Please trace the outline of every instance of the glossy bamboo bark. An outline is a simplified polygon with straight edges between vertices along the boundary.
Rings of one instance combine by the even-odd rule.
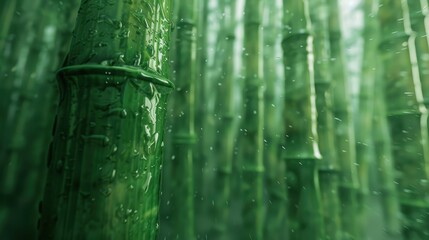
[[[405,239],[425,239],[429,237],[428,226],[428,217],[427,213],[429,208],[428,200],[428,148],[427,109],[424,107],[417,62],[414,34],[411,29],[408,9],[406,1],[399,1],[383,0],[379,15],[382,37],[380,47],[383,61],[384,73],[384,87],[386,103],[386,113],[390,128],[390,132],[392,139],[392,147],[395,169],[398,173],[396,179],[403,218],[403,233]],[[396,20],[403,19],[403,21]]]
[[[313,38],[310,32],[311,27],[308,4],[307,0],[298,1],[283,1],[284,27],[284,38],[282,42],[284,58],[285,83],[283,120],[285,125],[284,148],[283,152],[287,167],[288,207],[288,221],[289,239],[323,239],[324,232],[318,170],[316,166],[321,158],[318,146],[317,123],[314,78]]]
[[[339,176],[339,196],[341,205],[340,210],[340,215],[342,230],[341,239],[353,239],[357,237],[357,196],[359,183],[358,182],[356,164],[355,138],[352,115],[350,92],[345,73],[344,52],[342,42],[342,36],[338,0],[328,0],[329,11],[329,27],[330,51],[330,67],[333,84],[333,109],[336,145],[337,149],[337,155],[341,172]]]
[[[56,119],[48,160],[48,176],[44,199],[41,205],[40,239],[155,239],[157,231],[160,171],[163,145],[164,116],[167,96],[172,86],[168,79],[168,49],[170,25],[170,1],[116,2],[107,4],[89,0],[82,1],[73,39],[65,65],[58,73],[60,89],[60,103]]]
[[[175,157],[171,161],[171,179],[172,183],[171,214],[172,238],[177,239],[194,239],[195,235],[194,208],[194,189],[193,174],[194,146],[196,138],[195,131],[195,102],[196,46],[196,1],[181,0],[177,3],[178,13],[176,27],[177,25],[177,33],[175,41],[174,78],[177,89],[172,96],[174,98],[173,115],[174,122],[172,128],[173,140],[172,153]]]
[[[262,12],[263,0],[246,0],[244,8],[245,13],[244,18],[244,52],[245,78],[243,94],[243,122],[241,128],[244,130],[240,132],[240,140],[242,155],[242,198],[243,238],[248,238],[258,240],[263,239],[264,218],[263,185],[264,170],[263,157],[263,130],[264,124],[263,120],[264,112],[263,103],[264,95],[262,71],[263,67],[262,61],[263,57],[262,44]]]
[[[236,0],[225,1],[224,20],[221,28],[223,28],[224,54],[222,60],[222,73],[217,82],[217,96],[215,110],[217,135],[216,133],[215,146],[216,160],[217,170],[215,182],[215,186],[216,192],[215,197],[213,235],[213,239],[230,239],[231,229],[229,228],[231,216],[231,205],[232,199],[231,195],[232,187],[232,173],[234,157],[234,150],[237,134],[237,120],[236,113],[238,109],[235,99],[235,83],[234,70],[235,66],[234,59],[235,27],[236,28],[235,18]]]
[[[264,156],[266,171],[266,180],[265,180],[267,195],[267,211],[265,225],[264,239],[272,240],[279,239],[285,239],[287,234],[286,221],[287,207],[286,190],[287,188],[285,179],[286,175],[285,161],[281,157],[281,137],[283,136],[282,105],[280,102],[282,92],[279,88],[284,87],[279,80],[281,77],[278,72],[278,67],[282,59],[277,57],[277,53],[280,41],[281,33],[281,22],[277,21],[281,18],[281,11],[277,11],[279,7],[277,3],[267,2],[264,7],[264,15],[265,19],[264,30],[264,76],[266,84],[265,100],[264,141],[265,146],[264,151]]]
[[[314,69],[316,98],[317,120],[317,129],[320,142],[319,143],[320,151],[322,155],[322,160],[318,166],[322,208],[324,209],[324,235],[323,239],[339,239],[341,234],[340,205],[338,191],[339,183],[340,165],[336,153],[337,146],[335,142],[333,108],[332,100],[333,93],[330,69],[330,53],[328,7],[326,0],[309,0],[310,14],[314,39]]]

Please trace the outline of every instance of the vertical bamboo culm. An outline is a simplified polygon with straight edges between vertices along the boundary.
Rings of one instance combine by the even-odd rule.
[[[159,187],[163,145],[164,119],[167,97],[172,88],[168,75],[169,70],[170,0],[155,0],[140,2],[127,2],[119,1],[106,3],[92,0],[82,1],[73,39],[65,66],[57,72],[60,89],[60,103],[54,126],[53,137],[48,158],[48,175],[44,199],[41,205],[40,239],[156,239],[158,225]]]

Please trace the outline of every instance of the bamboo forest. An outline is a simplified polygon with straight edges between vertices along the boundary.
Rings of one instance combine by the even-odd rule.
[[[353,240],[429,240],[429,0],[0,0],[0,240]]]

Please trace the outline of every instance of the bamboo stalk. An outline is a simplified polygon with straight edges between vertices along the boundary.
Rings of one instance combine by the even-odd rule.
[[[287,166],[288,204],[289,239],[323,239],[324,232],[318,172],[316,166],[321,158],[318,145],[316,104],[315,100],[313,44],[313,38],[310,33],[311,25],[307,0],[299,1],[283,1],[284,24],[284,38],[282,43],[283,47],[285,78],[285,98],[283,118],[285,125],[285,132],[284,145],[287,148],[283,151]]]
[[[209,5],[210,1],[198,1],[198,17],[197,32],[198,36],[197,41],[197,62],[196,71],[197,69],[196,94],[196,116],[196,134],[199,144],[195,144],[195,159],[199,160],[194,162],[194,172],[195,211],[196,215],[195,217],[197,238],[203,237],[209,227],[210,223],[207,218],[208,211],[207,193],[206,195],[207,190],[205,182],[206,170],[206,166],[208,161],[207,152],[208,147],[207,140],[209,134],[208,127],[208,121],[205,122],[208,108],[207,105],[208,100],[207,95],[207,91],[209,83],[208,74],[208,35],[210,31],[208,22],[209,14]]]
[[[4,47],[7,40],[8,35],[10,31],[9,32],[15,13],[15,11],[18,0],[5,0],[0,3],[0,22],[2,23],[2,27],[0,30],[0,53],[4,53]]]
[[[325,234],[324,239],[339,239],[341,234],[340,205],[338,191],[338,179],[340,172],[340,165],[336,154],[336,150],[332,106],[332,77],[330,71],[330,50],[327,0],[309,0],[310,14],[314,39],[314,54],[315,62],[314,67],[317,117],[317,127],[318,135],[320,140],[319,145],[322,156],[322,160],[318,166],[322,208],[324,209],[324,222]]]
[[[262,61],[263,57],[262,46],[262,12],[263,0],[246,0],[244,8],[245,13],[244,22],[244,50],[245,78],[243,94],[243,121],[240,134],[240,140],[242,155],[242,182],[241,186],[243,199],[242,197],[243,238],[248,238],[256,240],[263,239],[264,219],[263,186],[264,167],[263,162],[263,139],[264,113],[263,102],[264,94],[262,73],[263,65]]]
[[[389,125],[385,116],[386,116],[385,102],[383,96],[384,89],[383,88],[383,81],[376,80],[374,86],[373,91],[374,97],[373,101],[374,105],[373,128],[372,134],[376,161],[378,179],[381,190],[381,199],[386,231],[390,237],[396,237],[399,239],[401,235],[400,208],[395,183],[395,174],[394,169],[390,135],[389,132]],[[372,71],[374,75],[377,75],[377,79],[379,79],[379,64],[375,64]]]
[[[341,204],[340,215],[342,230],[341,239],[354,239],[357,235],[357,218],[352,216],[357,216],[357,194],[359,185],[357,176],[356,161],[355,138],[352,117],[350,93],[345,73],[344,56],[344,50],[341,40],[342,38],[338,0],[329,0],[329,30],[331,66],[331,74],[333,82],[333,114],[335,119],[334,123],[335,129],[335,135],[337,150],[337,155],[339,159],[339,165],[341,170],[339,178],[339,195]]]
[[[369,171],[371,163],[375,161],[374,143],[373,134],[374,128],[373,124],[375,93],[374,89],[377,78],[376,69],[378,56],[377,51],[377,47],[379,43],[379,24],[377,20],[378,6],[379,0],[365,0],[363,5],[364,19],[363,39],[364,39],[363,51],[362,70],[359,85],[358,114],[356,117],[355,127],[356,139],[357,167],[359,183],[358,202],[357,231],[357,236],[363,238],[367,236],[366,225],[366,219],[368,219],[368,213],[367,209],[369,198]]]
[[[429,39],[428,35],[429,31],[429,13],[428,4],[426,0],[408,0],[407,2],[409,10],[410,20],[411,27],[415,34],[415,44],[417,57],[417,61],[422,89],[425,107],[429,107],[429,43]]]
[[[48,161],[48,178],[43,202],[41,207],[42,213],[39,237],[43,239],[155,239],[157,231],[160,170],[162,156],[164,121],[167,94],[172,86],[168,79],[168,49],[170,22],[170,1],[128,2],[101,3],[97,1],[82,1],[73,39],[66,63],[58,73],[60,89],[60,101]]]
[[[265,225],[264,239],[268,239],[272,240],[279,239],[284,239],[287,235],[287,228],[285,228],[287,210],[286,187],[286,168],[284,160],[281,157],[281,138],[283,134],[282,108],[280,103],[282,92],[277,89],[284,87],[278,79],[281,78],[278,73],[279,60],[276,56],[278,51],[277,47],[281,36],[281,31],[278,19],[281,19],[281,11],[278,11],[279,5],[271,2],[264,5],[265,12],[264,16],[266,20],[264,27],[264,77],[266,80],[266,89],[264,105],[265,111],[264,141],[265,145],[264,151],[264,155],[266,171],[266,180],[265,180],[267,195],[267,214]]]
[[[175,71],[174,77],[177,90],[171,95],[174,99],[173,116],[174,121],[172,128],[173,140],[172,153],[175,157],[171,162],[171,176],[172,186],[171,209],[171,225],[173,229],[173,237],[177,239],[187,239],[191,240],[195,238],[194,205],[194,193],[193,170],[195,135],[195,112],[196,56],[196,1],[179,1],[178,6],[177,33],[175,47],[174,69]]]
[[[428,198],[427,194],[429,189],[428,178],[428,165],[429,159],[427,119],[428,115],[427,110],[424,105],[416,54],[415,36],[411,29],[408,7],[406,1],[395,1],[383,0],[379,16],[382,36],[387,36],[381,40],[380,50],[383,57],[384,75],[384,84],[386,104],[386,112],[392,139],[392,146],[395,169],[398,173],[396,179],[403,218],[403,233],[405,239],[423,239],[428,238],[429,234],[427,230],[429,219],[426,213],[429,208]],[[396,20],[403,19],[403,21]]]
[[[217,83],[217,97],[215,109],[215,116],[217,117],[216,128],[219,132],[216,136],[214,150],[217,154],[216,160],[217,170],[215,182],[215,188],[216,192],[215,199],[213,233],[212,237],[215,239],[230,239],[231,228],[229,228],[231,216],[231,194],[232,188],[231,179],[234,156],[234,150],[237,132],[237,122],[238,118],[236,118],[237,106],[235,99],[234,56],[235,30],[236,26],[235,17],[236,1],[231,0],[225,2],[224,19],[222,26],[224,34],[223,37],[224,55],[222,59],[222,72]]]

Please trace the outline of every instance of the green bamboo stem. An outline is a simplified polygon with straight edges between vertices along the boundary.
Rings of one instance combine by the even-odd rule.
[[[0,120],[0,125],[5,127],[1,133],[0,144],[0,158],[5,160],[0,162],[0,169],[4,170],[10,162],[6,155],[15,148],[14,144],[9,141],[12,136],[13,128],[16,119],[17,113],[20,109],[19,106],[24,98],[25,92],[21,90],[25,89],[26,74],[28,74],[25,69],[28,64],[31,52],[30,52],[32,42],[36,40],[35,25],[35,21],[36,15],[34,11],[29,11],[28,9],[36,9],[39,5],[40,1],[31,1],[23,0],[20,4],[21,6],[16,10],[21,11],[22,17],[14,19],[11,27],[13,30],[20,29],[16,31],[11,31],[10,35],[13,35],[13,40],[10,45],[11,52],[10,55],[4,54],[0,68],[3,78],[0,87],[0,94],[3,100],[0,104],[0,110],[3,114],[3,116]],[[5,174],[0,174],[3,178]],[[26,9],[23,7],[29,7]]]
[[[264,105],[265,111],[264,141],[265,143],[264,154],[266,173],[267,209],[265,225],[264,239],[276,240],[285,239],[287,232],[287,227],[285,229],[287,209],[286,189],[287,189],[285,180],[286,174],[285,162],[281,157],[281,142],[283,123],[281,113],[281,107],[279,101],[281,93],[278,88],[282,86],[278,80],[279,76],[277,72],[277,68],[279,61],[276,57],[276,53],[281,34],[280,25],[278,19],[281,19],[281,13],[277,10],[279,6],[271,2],[264,5],[266,22],[264,25],[264,77],[266,80],[266,88]]]
[[[48,176],[44,199],[41,205],[40,239],[156,239],[158,216],[160,169],[162,156],[164,121],[167,95],[172,86],[168,79],[168,48],[170,25],[170,1],[130,2],[117,2],[106,4],[91,0],[82,1],[73,39],[67,60],[64,66],[58,73],[60,89],[60,102],[48,159]]]
[[[225,1],[225,14],[222,28],[224,28],[225,34],[223,38],[225,48],[222,67],[223,73],[220,77],[217,84],[217,97],[215,109],[215,114],[217,118],[216,127],[219,131],[216,137],[215,146],[217,171],[215,182],[215,191],[217,192],[215,200],[214,214],[213,235],[210,236],[216,239],[230,239],[231,228],[229,229],[230,224],[231,206],[230,204],[232,200],[231,195],[232,188],[231,180],[234,155],[234,150],[237,133],[237,122],[236,113],[238,109],[235,99],[234,54],[235,32],[236,25],[235,18],[236,0]]]
[[[174,68],[175,72],[174,77],[177,91],[172,94],[174,99],[173,116],[174,122],[172,127],[173,135],[173,140],[172,153],[175,157],[171,163],[171,180],[173,185],[172,190],[171,205],[171,222],[173,238],[178,239],[187,239],[191,240],[195,238],[193,169],[194,150],[194,146],[196,138],[195,131],[195,116],[196,52],[196,6],[197,1],[180,1],[177,6],[178,7],[177,28],[175,48]]]
[[[420,77],[425,106],[428,107],[429,105],[429,43],[429,39],[428,35],[429,31],[429,11],[428,6],[426,0],[407,0],[409,11],[411,27],[415,34],[415,44],[417,57],[417,61]]]
[[[0,53],[4,53],[4,48],[9,32],[14,15],[16,14],[15,11],[18,0],[5,0],[0,3],[0,22],[2,23],[2,27],[0,29]]]
[[[386,117],[385,102],[383,96],[383,82],[378,80],[375,82],[373,90],[374,98],[373,131],[372,131],[376,162],[377,174],[381,191],[381,198],[386,232],[387,232],[390,237],[400,236],[401,234],[400,210],[397,191],[396,190],[391,142],[388,123]],[[379,79],[379,64],[375,64],[373,67],[377,69],[377,73],[372,73]]]
[[[379,178],[381,191],[382,191],[381,199],[386,231],[390,236],[399,235],[400,229],[400,224],[398,214],[399,209],[396,190],[394,185],[393,166],[388,124],[385,118],[385,110],[383,94],[382,77],[379,75],[380,71],[379,57],[377,53],[377,49],[380,37],[379,30],[379,24],[377,18],[379,0],[367,0],[364,5],[365,18],[364,41],[364,55],[362,63],[362,75],[360,83],[359,108],[358,107],[359,114],[356,123],[356,135],[358,140],[356,146],[358,153],[358,168],[360,176],[361,187],[360,198],[360,212],[362,213],[359,220],[360,233],[363,234],[367,233],[365,224],[368,212],[367,207],[369,198],[369,171],[371,162],[374,162],[378,170],[377,174]]]
[[[318,145],[314,76],[312,35],[310,33],[311,25],[307,0],[299,1],[283,1],[284,24],[284,38],[282,43],[283,47],[285,78],[285,97],[283,118],[285,126],[285,133],[284,144],[286,148],[283,152],[287,168],[288,202],[288,221],[289,239],[322,239],[324,235],[323,221],[318,172],[316,166],[321,158]]]
[[[424,239],[429,237],[427,229],[429,220],[426,214],[429,208],[428,195],[429,186],[428,165],[429,159],[427,119],[428,115],[427,110],[423,104],[423,96],[421,88],[416,53],[415,36],[411,29],[407,1],[395,1],[383,0],[379,16],[382,36],[387,36],[381,40],[380,50],[383,57],[385,98],[386,102],[386,112],[392,139],[392,148],[395,168],[398,173],[396,179],[403,218],[403,233],[405,239]],[[397,21],[400,17],[404,21]]]
[[[242,153],[242,198],[243,238],[258,240],[263,239],[264,220],[263,185],[264,168],[263,157],[263,139],[264,113],[263,102],[264,94],[262,72],[263,66],[262,61],[263,57],[262,46],[262,12],[263,0],[246,0],[244,8],[245,15],[244,20],[244,50],[245,80],[243,90],[243,120],[242,127],[243,131],[240,132],[240,141]]]
[[[340,205],[338,191],[340,165],[336,153],[335,139],[332,106],[332,77],[330,73],[330,52],[328,10],[326,0],[309,0],[310,14],[314,39],[314,54],[315,62],[314,67],[317,117],[317,129],[320,142],[319,145],[322,156],[322,160],[318,166],[322,208],[324,209],[324,221],[325,235],[322,239],[339,239],[341,234]]]
[[[357,216],[357,200],[358,182],[356,164],[355,136],[352,117],[350,93],[345,73],[344,56],[344,51],[341,40],[341,30],[339,9],[338,0],[329,0],[329,22],[330,56],[331,74],[333,82],[333,114],[335,119],[334,123],[335,129],[335,135],[337,150],[337,155],[339,159],[339,164],[341,171],[339,178],[339,195],[341,204],[340,215],[342,230],[341,239],[354,239],[357,235],[357,218],[352,216]]]
[[[207,210],[208,210],[206,198],[205,172],[205,168],[208,157],[206,156],[208,147],[206,147],[206,141],[208,132],[208,122],[206,121],[207,101],[208,101],[206,89],[209,82],[207,73],[208,65],[208,38],[207,36],[210,30],[208,27],[209,3],[211,1],[198,1],[198,6],[199,8],[198,15],[197,34],[198,32],[197,45],[197,68],[196,97],[199,101],[196,102],[196,134],[199,144],[195,146],[195,159],[200,159],[194,162],[194,175],[195,209],[195,217],[197,238],[201,238],[206,233],[208,228],[211,225],[207,218]]]
[[[379,27],[377,17],[379,0],[365,0],[363,6],[364,17],[363,44],[363,55],[361,76],[359,84],[358,114],[356,117],[355,127],[356,139],[357,166],[359,185],[358,199],[357,232],[357,237],[364,238],[367,234],[366,223],[368,213],[367,209],[369,198],[369,174],[370,164],[375,161],[373,133],[373,123],[375,91],[374,90],[376,79],[376,70],[378,56],[377,51],[379,35]]]

